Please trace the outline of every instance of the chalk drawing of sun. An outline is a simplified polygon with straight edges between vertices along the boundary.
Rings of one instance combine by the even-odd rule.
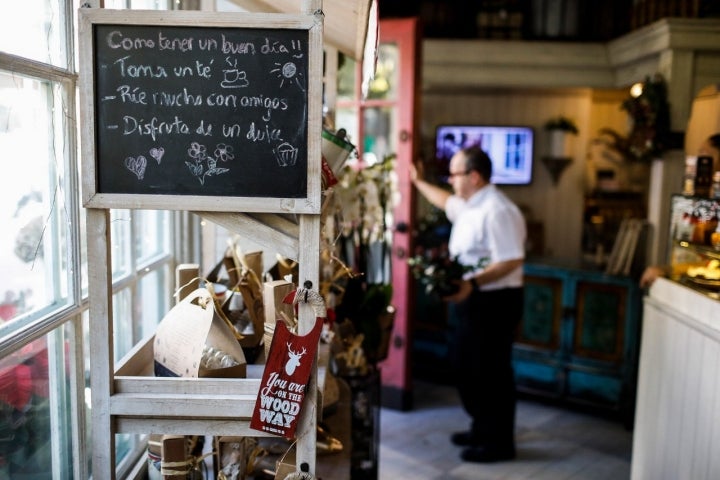
[[[298,77],[303,77],[302,72],[299,72],[295,63],[291,61],[281,64],[276,62],[275,65],[278,67],[271,70],[271,73],[276,73],[278,78],[280,78],[280,87],[282,88],[286,82],[291,83],[295,83],[302,88],[302,86]]]

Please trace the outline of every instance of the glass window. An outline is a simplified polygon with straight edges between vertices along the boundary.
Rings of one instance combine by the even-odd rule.
[[[68,201],[72,196],[66,183],[63,150],[68,148],[62,144],[64,122],[61,115],[65,96],[60,85],[54,82],[38,80],[16,73],[0,70],[0,150],[4,154],[5,174],[0,175],[0,190],[3,194],[3,207],[0,211],[0,222],[5,231],[0,237],[0,299],[0,331],[9,327],[7,323],[24,315],[43,311],[52,306],[59,307],[68,303],[68,270],[72,268],[67,243],[68,230],[76,218]]]
[[[76,91],[77,69],[68,62],[76,56],[72,50],[77,1],[31,0],[19,4],[4,2],[0,8],[0,149],[3,153],[4,175],[0,176],[0,221],[5,231],[0,236],[0,425],[0,478],[91,478],[91,408],[89,338],[85,215],[78,186],[81,177],[78,135]],[[113,353],[118,360],[143,338],[152,333],[173,300],[173,266],[177,263],[173,249],[179,242],[172,242],[178,212],[160,211],[112,210],[110,224],[115,335]],[[144,448],[144,436],[118,435],[117,448],[118,478],[141,458]],[[104,1],[106,8],[170,9],[170,1]]]
[[[356,76],[357,62],[353,59],[339,52],[337,79],[337,92],[339,100],[352,100],[355,98],[357,85]]]
[[[139,327],[135,343],[140,340],[145,338],[153,333],[164,316],[174,304],[168,295],[167,286],[173,285],[172,281],[174,277],[171,272],[169,265],[163,265],[163,268],[152,270],[140,279],[140,286],[138,290],[137,303],[143,307],[137,312],[138,318],[134,321]]]
[[[367,108],[363,109],[364,134],[363,145],[363,160],[366,165],[373,165],[378,162],[381,162],[384,158],[397,151],[397,145],[394,145],[394,137],[392,133],[397,128],[395,124],[396,120],[396,108],[385,107],[383,108]]]
[[[71,349],[73,338],[65,328],[61,327],[25,346],[0,360],[0,478],[73,478],[72,470],[73,466],[72,433],[75,420],[71,404],[70,364],[67,354]]]
[[[116,209],[111,211],[110,224],[110,229],[111,239],[110,250],[112,265],[112,273],[114,281],[130,275],[133,269],[132,260],[132,241],[131,222],[132,214],[130,210],[118,210]]]
[[[171,219],[171,211],[153,210],[151,211],[136,211],[133,217],[133,222],[134,228],[140,233],[136,237],[136,255],[140,266],[156,258],[160,255],[166,254],[170,248],[169,233],[169,227]]]
[[[0,50],[15,55],[64,68],[67,64],[66,50],[63,46],[68,33],[64,30],[65,23],[59,20],[64,18],[63,12],[65,2],[61,0],[26,0],[21,3],[4,2],[0,18]]]
[[[399,53],[397,45],[386,43],[382,43],[378,49],[378,56],[376,64],[375,74],[369,86],[368,99],[372,99],[393,100],[397,98],[397,90],[399,82],[399,76],[398,63]]]

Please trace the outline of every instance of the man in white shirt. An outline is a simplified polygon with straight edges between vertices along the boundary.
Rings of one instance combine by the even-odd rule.
[[[523,266],[525,254],[526,222],[519,208],[491,182],[492,164],[487,154],[477,146],[459,150],[451,159],[449,179],[453,192],[421,179],[414,165],[411,169],[411,179],[418,190],[430,203],[444,210],[452,225],[448,247],[450,255],[464,265],[475,266],[487,259],[487,266],[469,272],[460,283],[458,292],[446,298],[449,303],[449,317],[455,328],[451,351],[458,390],[464,407],[472,419],[470,430],[453,434],[450,438],[455,445],[466,447],[460,456],[463,460],[473,462],[493,462],[513,459],[516,455],[514,436],[516,400],[514,374],[512,366],[512,343],[523,313]]]

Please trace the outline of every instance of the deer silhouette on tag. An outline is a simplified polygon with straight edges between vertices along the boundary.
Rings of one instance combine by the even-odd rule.
[[[316,322],[312,330],[305,336],[296,335],[289,331],[284,322],[280,321],[276,324],[251,422],[250,428],[292,439],[294,435],[314,360],[317,352],[319,340],[323,326],[323,318],[316,318]]]

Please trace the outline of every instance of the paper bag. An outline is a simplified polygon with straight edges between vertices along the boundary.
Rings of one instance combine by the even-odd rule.
[[[179,303],[168,312],[158,326],[154,341],[155,376],[175,376],[196,378],[201,377],[226,378],[244,378],[246,374],[246,361],[243,351],[230,328],[222,319],[215,314],[213,298],[209,290],[205,288],[199,288],[189,294]],[[219,359],[229,356],[238,364],[221,368],[205,368],[201,362],[206,345],[213,348]]]

